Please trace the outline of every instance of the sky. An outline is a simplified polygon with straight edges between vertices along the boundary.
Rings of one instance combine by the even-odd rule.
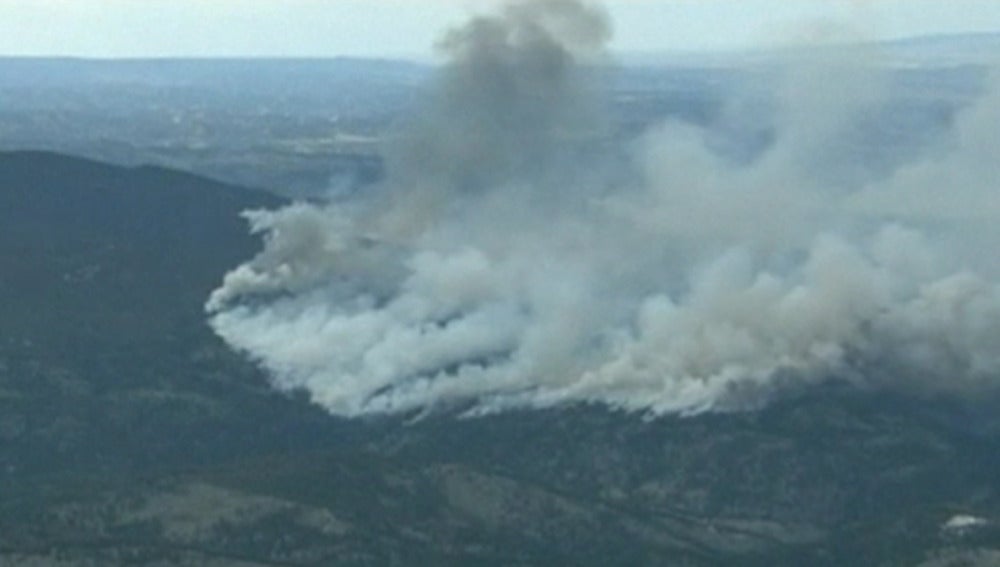
[[[442,29],[462,21],[470,14],[487,10],[496,0],[0,0],[0,55],[47,55],[91,57],[209,56],[362,56],[432,58],[434,41]],[[804,40],[836,30],[838,35],[874,39],[946,33],[1000,31],[1000,0],[618,0],[603,3],[614,20],[615,36],[612,47],[615,52],[713,51],[758,47]]]

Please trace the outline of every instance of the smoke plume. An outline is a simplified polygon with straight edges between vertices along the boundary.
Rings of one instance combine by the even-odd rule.
[[[853,143],[875,115],[893,109],[892,89],[867,61],[796,61],[775,88],[771,72],[745,92],[769,92],[771,141],[747,160],[730,158],[713,143],[719,132],[739,131],[749,104],[735,92],[717,122],[702,126],[668,121],[631,142],[628,164],[603,158],[616,135],[599,111],[599,68],[611,26],[599,9],[570,0],[515,3],[447,34],[439,45],[450,61],[442,71],[435,94],[398,145],[389,150],[389,179],[362,197],[322,205],[296,204],[280,210],[247,212],[252,232],[263,234],[265,246],[256,257],[231,271],[208,301],[211,325],[227,342],[265,366],[279,389],[303,389],[330,412],[344,416],[457,409],[471,414],[585,402],[656,414],[744,409],[758,405],[783,388],[836,379],[919,391],[974,392],[1000,384],[1000,266],[997,260],[1000,100],[995,91],[958,110],[935,142],[861,168]]]

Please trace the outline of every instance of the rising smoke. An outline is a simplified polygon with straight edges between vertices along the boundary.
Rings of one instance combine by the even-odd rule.
[[[519,2],[448,33],[440,44],[450,61],[442,71],[435,97],[413,122],[404,141],[389,151],[389,179],[362,198],[324,205],[296,204],[283,209],[246,213],[252,229],[266,240],[258,256],[230,272],[208,302],[211,324],[220,336],[267,368],[281,389],[303,389],[331,413],[348,416],[458,408],[471,414],[590,401],[653,414],[748,408],[786,386],[838,379],[909,389],[955,392],[992,388],[1000,382],[1000,268],[994,257],[1000,238],[992,224],[1000,218],[998,142],[1000,99],[992,93],[957,114],[944,140],[877,174],[858,175],[843,142],[888,100],[871,66],[842,61],[792,64],[777,91],[773,141],[749,160],[734,160],[712,149],[710,129],[677,123],[661,124],[634,142],[631,163],[613,176],[614,160],[602,160],[610,122],[599,117],[595,80],[610,26],[601,10],[570,0]]]

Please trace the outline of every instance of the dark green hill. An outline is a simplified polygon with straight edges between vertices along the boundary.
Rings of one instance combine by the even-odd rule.
[[[0,153],[0,565],[102,566],[107,565],[740,565],[997,565],[1000,558],[1000,420],[993,401],[930,400],[830,384],[791,396],[758,412],[649,420],[592,406],[510,413],[468,421],[441,414],[410,424],[392,419],[349,422],[330,418],[300,398],[273,393],[260,371],[228,350],[204,325],[203,301],[225,272],[258,248],[237,215],[242,209],[281,204],[274,196],[159,168],[124,169],[44,152]],[[949,518],[968,516],[986,522],[966,529],[943,529]]]
[[[248,208],[273,207],[283,202],[270,194],[218,183],[187,174],[151,167],[129,169],[43,152],[0,153],[0,441],[0,460],[12,473],[71,468],[119,471],[139,469],[150,464],[183,465],[232,453],[271,450],[287,442],[284,435],[269,439],[259,429],[295,427],[301,407],[269,391],[260,373],[225,348],[206,326],[202,303],[229,266],[252,254],[259,243],[249,236],[239,212]],[[293,414],[270,421],[262,418],[271,409]],[[314,419],[328,420],[318,412],[307,412]]]
[[[72,348],[113,348],[135,342],[166,341],[191,331],[204,319],[200,304],[219,280],[221,271],[253,253],[256,243],[247,234],[239,212],[248,208],[273,207],[281,202],[277,197],[154,167],[124,169],[85,160],[41,152],[0,153],[0,333],[6,342],[31,342],[50,350]]]

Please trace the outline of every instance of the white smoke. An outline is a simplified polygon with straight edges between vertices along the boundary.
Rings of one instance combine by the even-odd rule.
[[[653,413],[740,409],[755,406],[783,387],[839,378],[895,387],[961,392],[1000,385],[1000,264],[994,258],[998,238],[1000,98],[992,93],[958,115],[947,143],[924,151],[886,175],[857,175],[840,145],[886,100],[872,66],[793,64],[780,90],[775,142],[749,163],[735,163],[710,149],[711,132],[690,125],[662,124],[639,140],[626,175],[608,176],[609,163],[599,159],[606,122],[595,117],[592,79],[580,64],[600,57],[609,27],[600,10],[569,0],[515,3],[448,35],[443,45],[453,60],[443,72],[438,96],[414,123],[406,142],[391,152],[389,179],[367,198],[322,206],[305,204],[247,214],[253,231],[264,234],[266,246],[258,256],[229,273],[207,304],[216,333],[266,367],[280,389],[304,389],[328,411],[345,416],[459,408],[471,413],[588,402]]]

